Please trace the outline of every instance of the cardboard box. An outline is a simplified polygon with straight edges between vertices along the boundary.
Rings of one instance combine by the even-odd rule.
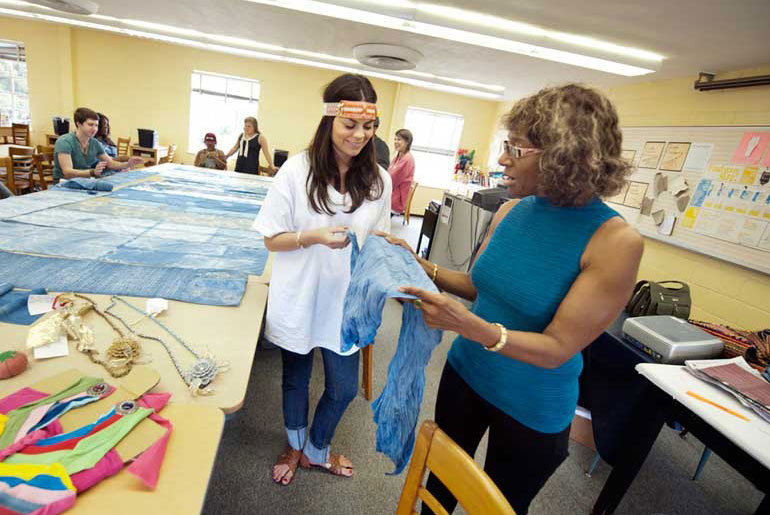
[[[570,432],[570,439],[587,447],[595,451],[596,448],[593,436],[592,423],[590,417],[590,413],[579,407],[572,422]]]

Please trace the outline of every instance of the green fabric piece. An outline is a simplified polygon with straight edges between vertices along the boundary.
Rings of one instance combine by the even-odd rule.
[[[0,362],[4,362],[4,361],[13,357],[16,353],[16,351],[5,351],[1,353],[0,354]]]
[[[57,451],[42,454],[32,455],[15,454],[8,457],[4,462],[11,463],[44,464],[61,463],[70,475],[92,467],[141,421],[155,411],[147,408],[139,408],[133,413],[125,415],[118,421],[96,433],[79,441],[73,449]]]
[[[77,170],[86,170],[95,167],[99,160],[98,156],[106,153],[102,144],[94,138],[90,138],[86,155],[82,152],[79,141],[74,133],[69,133],[58,138],[54,148],[54,179],[64,179],[57,155],[60,153],[70,154],[72,160],[73,168]]]
[[[29,403],[7,413],[8,418],[0,438],[0,450],[4,449],[10,445],[15,441],[15,437],[21,427],[27,419],[30,412],[39,406],[47,404],[51,404],[60,400],[85,391],[93,385],[104,382],[102,378],[88,377],[84,376],[79,379],[63,390],[55,394],[50,395],[35,402]]]

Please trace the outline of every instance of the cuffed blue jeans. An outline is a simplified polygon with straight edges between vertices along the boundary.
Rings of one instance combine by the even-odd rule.
[[[330,444],[337,426],[348,405],[357,394],[359,359],[359,352],[346,356],[342,356],[330,350],[321,348],[325,379],[325,390],[317,405],[309,433],[309,439],[305,439],[308,423],[309,385],[313,364],[314,349],[304,355],[281,349],[283,369],[282,381],[284,422],[290,444],[294,449],[303,450],[312,463],[321,464],[328,462]]]

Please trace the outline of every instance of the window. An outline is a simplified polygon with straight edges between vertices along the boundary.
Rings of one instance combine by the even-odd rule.
[[[415,160],[415,176],[414,180],[423,185],[435,187],[448,187],[454,173],[455,158],[464,125],[464,118],[460,115],[429,110],[410,106],[407,110],[405,127],[412,132],[413,140],[411,151]]]
[[[30,124],[30,119],[28,83],[27,78],[27,68],[24,45],[16,42],[0,40],[0,126],[8,126],[14,123]]]
[[[226,152],[234,145],[242,130],[244,118],[248,116],[257,117],[260,88],[259,81],[204,72],[193,71],[191,78],[190,115],[188,142],[188,152],[195,153],[204,147],[203,138],[206,133],[211,132],[217,135],[217,147]]]
[[[508,139],[508,133],[507,129],[498,129],[495,133],[493,141],[491,145],[488,160],[487,167],[490,172],[496,172],[503,171],[504,167],[499,164],[498,161],[503,150],[503,142]]]

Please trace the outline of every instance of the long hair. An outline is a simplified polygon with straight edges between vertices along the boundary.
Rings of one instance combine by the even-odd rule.
[[[509,131],[520,131],[537,148],[542,150],[539,159],[539,181],[538,194],[547,197],[553,204],[561,206],[582,206],[595,197],[608,197],[620,191],[626,177],[631,171],[631,165],[621,157],[622,139],[617,112],[611,102],[605,96],[594,90],[578,84],[569,84],[559,87],[546,88],[534,95],[518,101],[504,119],[505,125]]]
[[[308,147],[310,170],[306,186],[311,206],[317,213],[333,215],[335,211],[331,208],[328,190],[329,185],[334,186],[338,191],[341,187],[340,176],[333,147],[332,134],[333,116],[323,116]],[[351,197],[352,203],[348,213],[353,212],[367,200],[377,200],[383,195],[384,184],[376,162],[373,138],[371,138],[358,154],[352,158],[346,177],[346,188]],[[323,102],[337,102],[345,100],[376,103],[377,95],[371,83],[365,76],[356,74],[345,74],[338,77],[326,86],[323,93]]]
[[[96,135],[96,139],[104,142],[111,146],[117,146],[110,137],[110,133],[108,129],[109,125],[109,118],[102,113],[97,113],[99,119],[99,123],[98,128]]]

